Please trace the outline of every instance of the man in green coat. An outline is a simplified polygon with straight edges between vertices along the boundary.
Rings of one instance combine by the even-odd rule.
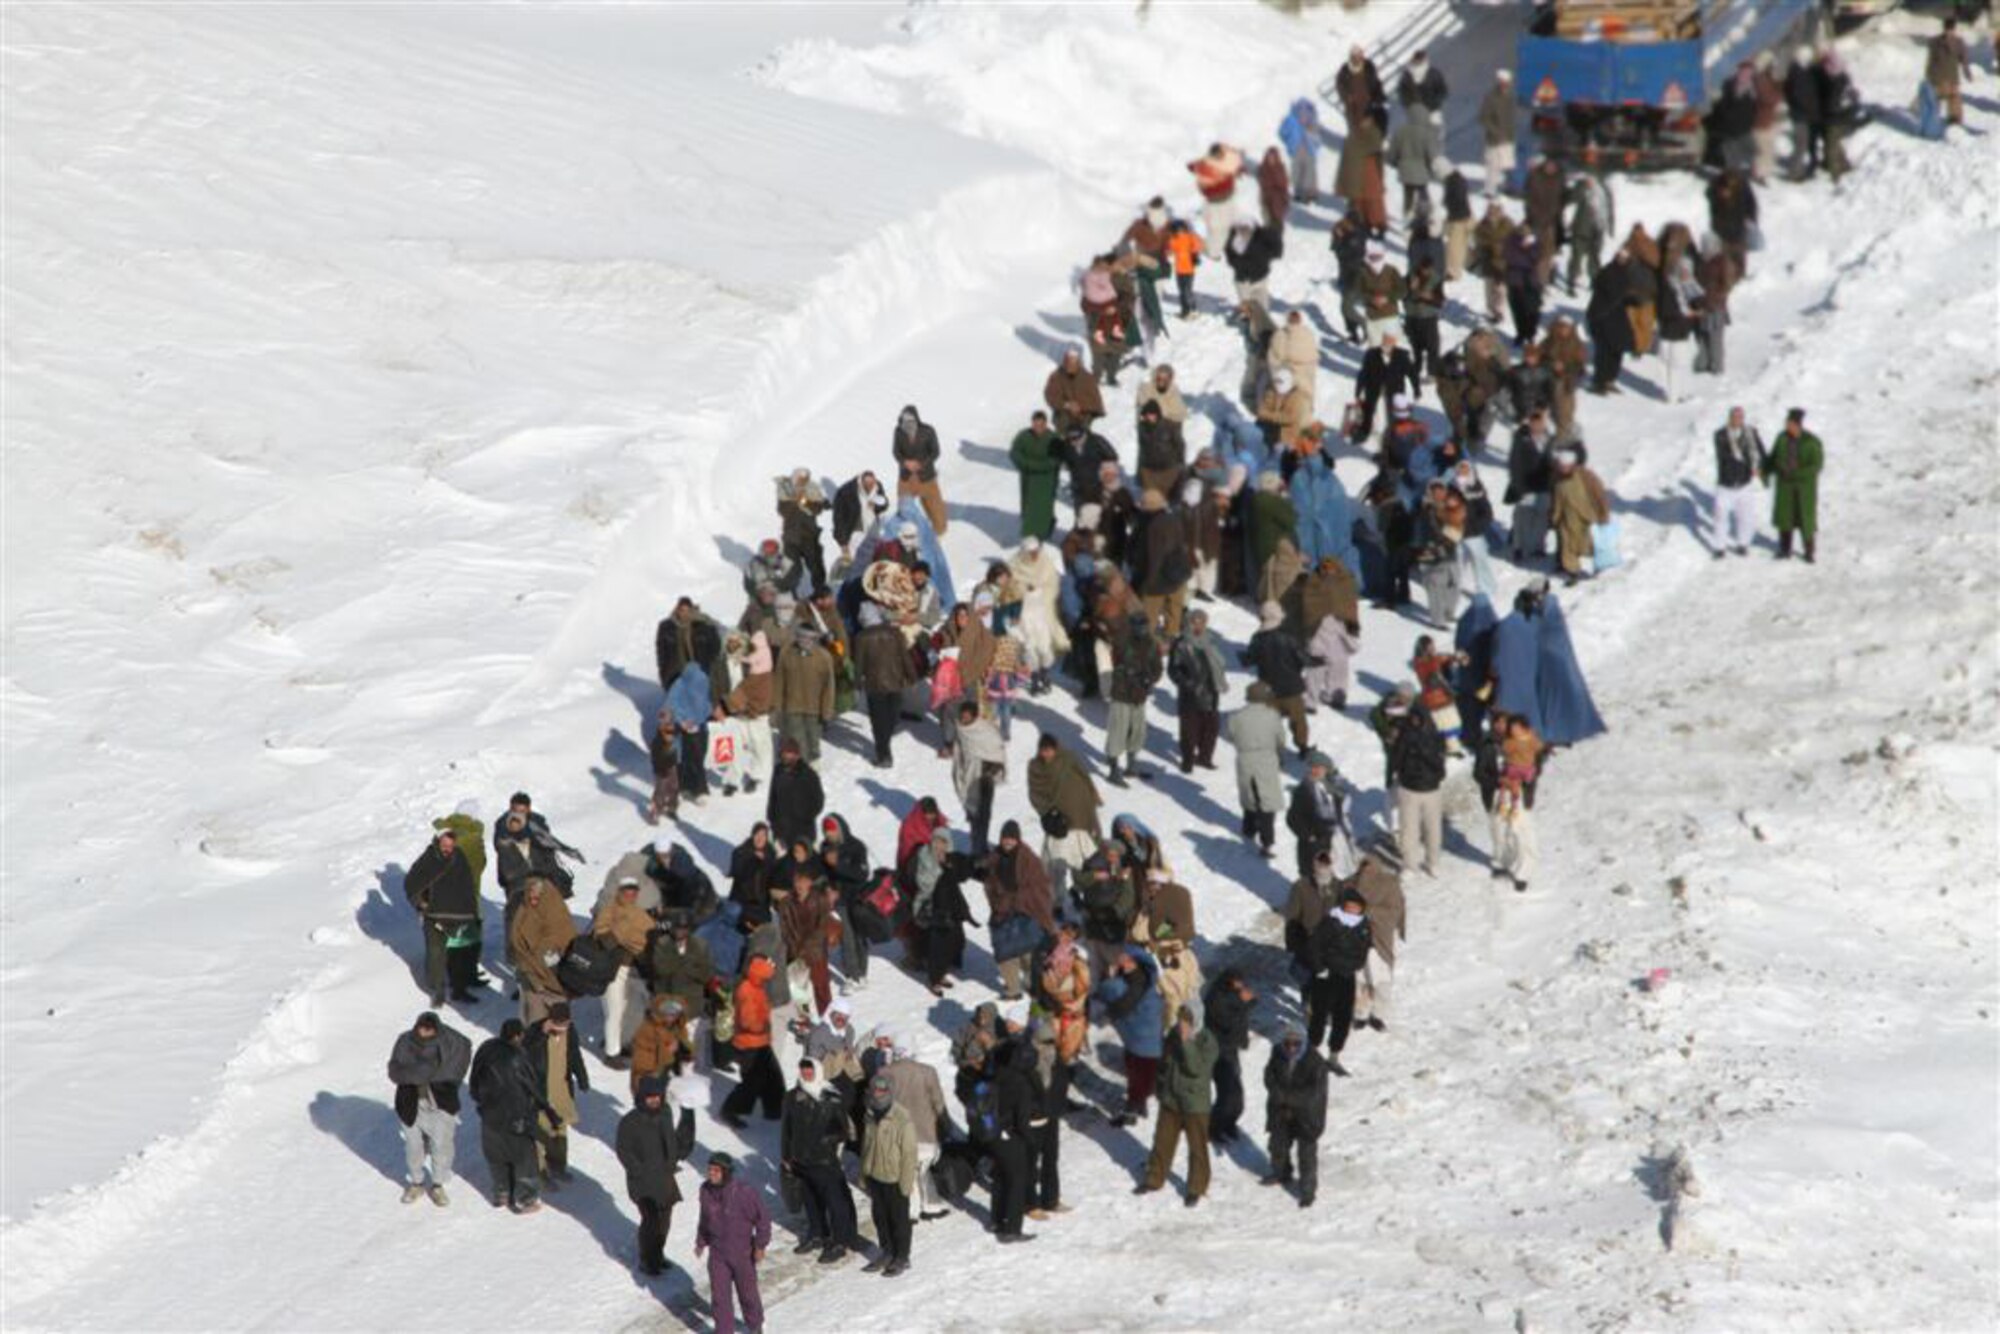
[[[1046,540],[1052,536],[1055,525],[1055,503],[1060,465],[1060,441],[1052,429],[1046,411],[1038,410],[1033,413],[1030,426],[1015,436],[1009,451],[1010,457],[1020,476],[1020,532],[1023,537],[1034,536]]]
[[[1813,564],[1816,553],[1816,508],[1817,482],[1823,463],[1823,448],[1818,436],[1804,430],[1805,409],[1795,407],[1788,412],[1786,423],[1763,460],[1761,474],[1767,485],[1775,481],[1773,524],[1780,537],[1779,560],[1791,557],[1794,531],[1803,538],[1803,560]]]
[[[1159,1190],[1178,1153],[1178,1142],[1184,1133],[1189,1147],[1186,1205],[1195,1206],[1208,1190],[1210,1175],[1208,1128],[1212,1102],[1212,1074],[1219,1055],[1219,1043],[1214,1033],[1203,1026],[1198,1004],[1191,1001],[1184,1005],[1165,1041],[1157,1077],[1159,1103],[1153,1147],[1146,1166],[1144,1180],[1134,1193],[1143,1194]]]
[[[1255,578],[1275,551],[1281,537],[1296,537],[1298,522],[1296,509],[1285,492],[1283,476],[1276,468],[1259,474],[1249,508],[1249,525],[1253,555],[1256,565],[1251,581],[1255,587]]]

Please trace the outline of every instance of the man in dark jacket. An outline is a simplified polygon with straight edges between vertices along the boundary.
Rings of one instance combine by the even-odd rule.
[[[988,1079],[992,1082],[993,1125],[983,1128],[975,1121],[974,1129],[993,1166],[992,1210],[994,1235],[1000,1243],[1010,1244],[1032,1240],[1023,1230],[1030,1186],[1030,1149],[1041,1114],[1042,1093],[1033,1045],[1027,1033],[1028,1006],[1025,1000],[1011,1003],[1000,1018],[1002,1038],[989,1061]],[[975,1109],[981,1092],[975,1085]]]
[[[1226,687],[1226,667],[1219,645],[1209,631],[1208,613],[1196,608],[1187,615],[1185,632],[1173,641],[1166,672],[1176,688],[1181,772],[1190,774],[1196,766],[1214,769],[1214,751],[1219,732],[1219,700]]]
[[[1286,824],[1297,840],[1298,873],[1301,879],[1310,877],[1317,855],[1332,849],[1336,841],[1350,842],[1351,835],[1346,822],[1343,797],[1331,759],[1321,751],[1311,751],[1306,758],[1307,775],[1294,789],[1286,814]]]
[[[1149,399],[1139,408],[1137,434],[1137,460],[1139,481],[1143,490],[1157,491],[1166,497],[1175,494],[1186,468],[1186,446],[1181,423],[1165,417],[1159,399]]]
[[[411,1030],[398,1036],[388,1063],[388,1077],[396,1087],[395,1112],[405,1128],[406,1180],[401,1202],[408,1204],[426,1194],[440,1208],[449,1203],[444,1189],[452,1174],[455,1135],[460,1104],[459,1085],[468,1073],[472,1046],[462,1034],[442,1024],[436,1012],[421,1013]],[[430,1163],[430,1185],[425,1185],[426,1156]]]
[[[1264,1073],[1271,1170],[1259,1183],[1267,1186],[1288,1185],[1292,1177],[1292,1150],[1297,1146],[1300,1208],[1311,1207],[1316,1195],[1318,1142],[1324,1130],[1328,1090],[1327,1066],[1296,1024],[1287,1028],[1280,1044],[1274,1046]]]
[[[1405,872],[1419,869],[1418,854],[1422,850],[1421,871],[1428,876],[1434,875],[1441,852],[1443,803],[1441,789],[1445,773],[1445,750],[1443,740],[1427,710],[1418,705],[1400,705],[1389,710],[1392,721],[1387,743],[1389,783],[1395,794],[1400,855]]]
[[[718,976],[708,946],[692,932],[692,920],[689,914],[677,912],[669,915],[666,929],[653,934],[648,959],[649,984],[652,996],[673,996],[681,1002],[683,1015],[688,1017],[692,1042],[694,1017],[701,1013],[705,997]]]
[[[1714,559],[1721,560],[1729,550],[1745,556],[1757,533],[1757,482],[1766,451],[1756,430],[1748,426],[1743,408],[1731,408],[1726,426],[1717,430],[1714,437],[1717,489],[1713,500],[1711,538]]]
[[[1161,1189],[1177,1155],[1179,1142],[1184,1134],[1190,1148],[1185,1204],[1193,1208],[1207,1192],[1210,1176],[1208,1124],[1212,1105],[1212,1075],[1220,1051],[1215,1033],[1203,1027],[1197,1003],[1184,1004],[1164,1042],[1159,1071],[1159,1103],[1152,1151],[1146,1164],[1144,1179],[1134,1193],[1144,1194]]]
[[[1239,307],[1254,306],[1268,314],[1269,304],[1268,279],[1273,263],[1283,256],[1283,234],[1281,228],[1272,225],[1256,226],[1240,219],[1235,223],[1225,249],[1225,258],[1232,271]]]
[[[1414,360],[1394,333],[1387,333],[1379,345],[1368,349],[1362,357],[1357,374],[1355,395],[1361,401],[1362,414],[1359,430],[1364,439],[1372,433],[1377,408],[1385,398],[1392,402],[1399,394],[1414,399],[1421,391]]]
[[[1207,1136],[1213,1144],[1226,1145],[1235,1143],[1241,1137],[1239,1122],[1245,1105],[1241,1071],[1241,1055],[1249,1043],[1250,1015],[1257,996],[1235,967],[1225,968],[1210,987],[1204,1000],[1205,1025],[1217,1040],[1217,1056],[1213,1073],[1215,1091]]]
[[[845,553],[851,554],[849,544],[852,539],[867,532],[890,508],[890,501],[877,476],[872,470],[865,470],[836,490],[832,508],[833,535],[837,546]]]
[[[655,1278],[669,1269],[664,1252],[674,1206],[683,1199],[675,1174],[694,1146],[693,1109],[680,1110],[677,1116],[669,1107],[663,1080],[649,1076],[638,1084],[636,1106],[622,1117],[616,1129],[615,1150],[625,1172],[628,1196],[639,1210],[638,1239],[638,1267],[643,1274]]]
[[[1336,1075],[1348,1075],[1339,1058],[1352,1028],[1358,975],[1364,969],[1371,944],[1371,929],[1366,914],[1366,904],[1357,890],[1349,889],[1342,892],[1338,905],[1314,928],[1310,944],[1313,972],[1306,989],[1309,1044],[1316,1049],[1323,1035],[1327,1043],[1331,1069]]]
[[[1110,684],[1105,748],[1108,783],[1126,787],[1125,774],[1146,780],[1152,775],[1139,764],[1147,733],[1146,706],[1153,686],[1161,674],[1160,655],[1144,611],[1133,611],[1123,626],[1109,627],[1113,672]]]
[[[1242,660],[1272,692],[1272,706],[1288,720],[1293,743],[1303,755],[1309,747],[1309,730],[1304,708],[1305,686],[1302,672],[1316,661],[1285,627],[1282,606],[1274,602],[1262,605],[1259,614],[1260,627],[1243,650]]]
[[[1615,392],[1624,357],[1631,352],[1633,335],[1628,309],[1632,302],[1632,273],[1634,262],[1628,250],[1621,247],[1598,274],[1593,284],[1586,312],[1586,323],[1591,336],[1593,364],[1590,392],[1600,395]]]
[[[1441,114],[1448,98],[1448,86],[1442,72],[1430,63],[1426,51],[1418,50],[1411,57],[1397,80],[1397,101],[1407,114],[1419,108],[1436,115]]]
[[[788,738],[780,746],[780,761],[770,779],[767,802],[767,817],[774,839],[783,851],[800,839],[812,844],[816,821],[824,807],[824,791],[817,771],[804,762],[802,749],[796,739]]]
[[[799,1180],[806,1198],[807,1233],[796,1248],[797,1253],[816,1253],[820,1264],[835,1264],[860,1247],[856,1211],[841,1164],[841,1149],[854,1132],[844,1095],[824,1077],[816,1061],[802,1058],[798,1066],[798,1082],[785,1099],[780,1132],[782,1167]]]
[[[860,616],[861,628],[854,641],[853,658],[863,693],[873,741],[873,762],[877,768],[888,768],[892,762],[891,746],[897,727],[903,694],[918,681],[909,648],[900,628],[889,620],[877,603],[864,603]]]
[[[898,497],[917,497],[937,537],[942,538],[947,530],[946,508],[938,478],[937,465],[942,453],[935,428],[922,420],[915,405],[907,405],[902,409],[892,435],[892,454],[898,469]]]
[[[425,950],[425,979],[432,1008],[443,1006],[449,981],[451,998],[463,1002],[474,1001],[471,973],[476,965],[476,950],[448,948],[455,934],[479,930],[479,893],[475,873],[453,829],[440,829],[406,874],[404,884],[405,897],[421,916]]]
[[[516,1215],[539,1211],[539,1176],[536,1149],[538,1113],[554,1117],[524,1046],[526,1028],[517,1018],[505,1020],[498,1035],[479,1046],[470,1069],[469,1088],[481,1116],[481,1145],[494,1185],[496,1206],[509,1207]]]
[[[1080,509],[1085,504],[1102,505],[1106,500],[1101,471],[1105,463],[1119,463],[1116,448],[1104,437],[1082,424],[1073,424],[1064,431],[1057,453],[1069,473],[1073,504]]]
[[[720,663],[723,645],[721,628],[685,595],[678,600],[672,613],[659,622],[656,632],[656,662],[661,688],[667,691],[689,663],[698,666],[708,675],[713,690],[716,683],[727,680],[727,673]]]
[[[821,819],[819,855],[826,882],[837,893],[841,928],[840,953],[843,993],[865,987],[870,956],[868,937],[856,924],[855,911],[860,898],[873,886],[874,878],[868,847],[854,835],[844,817],[832,812]]]

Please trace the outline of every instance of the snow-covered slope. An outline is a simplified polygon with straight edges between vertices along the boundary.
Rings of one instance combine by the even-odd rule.
[[[1006,445],[1075,320],[1069,273],[1157,189],[1189,208],[1182,162],[1215,136],[1257,145],[1348,44],[1408,31],[1407,8],[1289,20],[1261,8],[909,7],[901,10],[11,9],[6,15],[7,478],[4,1321],[11,1327],[382,1326],[418,1310],[434,1325],[596,1327],[697,1318],[683,1277],[648,1291],[629,1282],[631,1219],[608,1143],[624,1081],[596,1065],[575,1155],[585,1177],[536,1219],[394,1204],[401,1157],[380,1062],[421,1001],[407,971],[418,942],[397,886],[434,813],[525,786],[599,865],[641,840],[652,622],[681,591],[733,616],[736,557],[770,528],[768,476],[801,460],[836,478],[880,461],[896,407],[915,400],[941,428],[960,568],[1013,540]],[[1458,859],[1437,884],[1416,885],[1400,1022],[1351,1046],[1318,1210],[1306,1216],[1254,1187],[1259,1152],[1224,1161],[1202,1210],[1124,1194],[1142,1141],[1092,1124],[1066,1137],[1067,1216],[1004,1255],[967,1218],[918,1229],[915,1273],[895,1286],[773,1258],[773,1328],[1290,1325],[1634,1327],[1974,1327],[1995,1318],[1994,290],[2000,188],[1981,140],[1926,145],[1882,126],[1859,137],[1851,180],[1766,194],[1767,251],[1737,298],[1730,377],[1585,405],[1594,459],[1624,501],[1631,565],[1567,601],[1612,736],[1563,757],[1545,788],[1543,877],[1525,898],[1491,887],[1472,793],[1454,785]],[[1708,485],[1707,434],[1735,401],[1768,428],[1797,400],[1829,445],[1819,566],[1710,560],[1688,523]],[[1233,839],[1233,786],[1170,776],[1118,803],[1162,830],[1197,899],[1208,967],[1241,962],[1267,987],[1250,1071],[1283,1015],[1272,912],[1284,882]],[[909,746],[890,779],[837,751],[827,786],[873,846],[944,772]],[[899,1023],[935,1061],[973,994],[938,1003],[880,963],[861,1017]],[[1202,403],[1226,415],[1241,359],[1235,335],[1209,319],[1179,331],[1169,354]],[[1506,34],[1488,7],[1422,19],[1448,70],[1491,68]],[[1854,43],[1861,87],[1899,103],[1921,67],[1913,22]],[[1295,231],[1276,295],[1330,309],[1318,213]],[[1680,1144],[1704,1186],[1663,1248],[1655,1160]],[[1619,183],[1620,218],[1701,217],[1690,180]],[[1094,745],[1102,717],[1059,698],[1016,719],[1017,768],[1039,727]],[[1417,626],[1371,613],[1361,682],[1396,680]],[[684,833],[713,864],[760,812],[712,799]],[[1378,768],[1360,723],[1321,717],[1315,736],[1364,787]],[[702,1144],[742,1151],[768,1184],[770,1134],[739,1139],[703,1116]],[[1321,409],[1333,415],[1351,352],[1330,348]],[[481,1037],[505,1015],[497,1001],[456,1022]]]

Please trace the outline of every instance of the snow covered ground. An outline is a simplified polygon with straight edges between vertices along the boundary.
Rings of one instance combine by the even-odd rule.
[[[1289,19],[1259,7],[924,6],[604,9],[10,7],[5,14],[6,469],[3,1323],[12,1328],[645,1326],[702,1320],[685,1279],[632,1283],[631,1213],[609,1145],[625,1081],[595,1065],[570,1187],[538,1218],[395,1205],[401,1157],[381,1061],[420,1003],[400,874],[438,813],[524,785],[599,868],[642,840],[653,621],[684,591],[733,618],[737,560],[773,527],[768,477],[801,461],[837,479],[882,462],[895,409],[914,400],[940,428],[960,580],[1015,535],[1004,447],[1036,402],[1051,351],[1077,334],[1072,274],[1156,190],[1190,210],[1184,161],[1218,136],[1258,147],[1354,39],[1402,52],[1420,35],[1468,95],[1506,58],[1506,7],[1382,6]],[[1143,1141],[1092,1122],[1065,1140],[1067,1215],[1005,1254],[965,1217],[918,1228],[913,1274],[895,1285],[775,1258],[766,1279],[773,1329],[1232,1326],[1711,1328],[1990,1328],[1996,1308],[1996,626],[1995,101],[1973,86],[1971,137],[1920,143],[1895,110],[1854,141],[1854,176],[1765,194],[1766,250],[1736,297],[1730,376],[1585,403],[1593,461],[1621,498],[1629,565],[1564,600],[1611,735],[1562,757],[1543,789],[1544,872],[1526,897],[1493,888],[1470,784],[1454,779],[1450,869],[1416,885],[1397,1027],[1351,1044],[1317,1210],[1305,1215],[1255,1187],[1262,1153],[1239,1149],[1199,1211],[1125,1193]],[[1228,775],[1123,794],[1195,890],[1208,970],[1240,962],[1266,987],[1250,1072],[1293,1003],[1276,997],[1278,873],[1239,848]],[[1711,484],[1708,436],[1734,402],[1769,432],[1796,401],[1828,445],[1819,565],[1711,560],[1694,519]],[[828,762],[828,791],[875,848],[945,773],[911,746],[893,778],[865,767],[851,727]],[[977,948],[977,984],[940,1003],[880,963],[860,1017],[898,1022],[933,1061],[993,973]],[[1242,353],[1212,315],[1178,331],[1169,353],[1200,411],[1228,419]],[[1921,70],[1923,21],[1896,18],[1845,44],[1865,94],[1900,107]],[[1018,717],[1003,818],[1025,809],[1018,773],[1038,728],[1095,746],[1102,716],[1059,695]],[[1330,315],[1324,210],[1298,221],[1273,291]],[[1620,221],[1703,217],[1693,180],[1618,182]],[[1416,624],[1370,614],[1361,695],[1402,677]],[[713,799],[682,830],[713,868],[762,810]],[[1365,789],[1379,768],[1360,721],[1320,716],[1315,737]],[[1702,1185],[1664,1248],[1657,1161],[1680,1145]],[[773,1135],[736,1136],[702,1116],[701,1144],[741,1152],[768,1184]],[[1353,354],[1329,343],[1320,407],[1335,417]],[[497,1000],[452,1021],[481,1038],[506,1014]],[[1130,451],[1130,401],[1118,395],[1109,436]],[[470,1122],[460,1161],[484,1184]],[[668,1254],[690,1261],[685,1211]]]

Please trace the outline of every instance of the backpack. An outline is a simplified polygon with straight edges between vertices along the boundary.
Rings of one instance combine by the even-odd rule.
[[[617,949],[594,936],[579,935],[572,942],[556,965],[556,977],[571,998],[603,996],[621,965]]]
[[[967,1101],[968,1133],[974,1144],[991,1144],[1000,1138],[998,1115],[999,1111],[996,1085],[989,1079],[981,1079],[975,1084]]]

